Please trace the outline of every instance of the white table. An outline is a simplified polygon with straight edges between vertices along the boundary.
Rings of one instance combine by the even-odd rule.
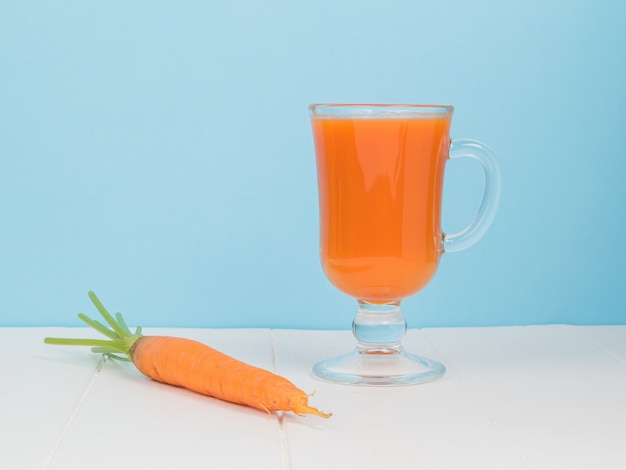
[[[409,331],[405,343],[408,350],[437,358],[447,364],[448,374],[439,381],[423,385],[393,388],[369,388],[333,385],[314,379],[309,372],[314,361],[345,351],[353,343],[350,331],[157,329],[144,328],[145,334],[169,334],[197,339],[252,364],[276,371],[306,391],[315,392],[311,404],[334,414],[330,419],[266,413],[212,399],[146,379],[129,365],[101,359],[86,348],[44,345],[44,336],[95,336],[87,328],[0,328],[1,378],[0,399],[0,470],[249,469],[296,470],[369,469],[604,469],[626,469],[626,326],[551,326],[425,329]]]

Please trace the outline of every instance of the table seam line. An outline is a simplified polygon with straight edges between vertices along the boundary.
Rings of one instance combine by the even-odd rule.
[[[422,334],[436,354],[443,362],[447,369],[454,370],[458,380],[474,402],[475,402],[481,411],[498,433],[502,437],[518,458],[519,463],[525,468],[530,470],[532,467],[521,451],[508,436],[503,430],[496,418],[489,412],[483,402],[458,370],[449,362],[441,352],[433,341],[428,335],[426,331],[422,330]]]
[[[52,463],[66,435],[83,405],[87,397],[91,391],[97,378],[102,370],[107,359],[107,356],[102,355],[95,367],[80,395],[77,402],[74,406],[52,446],[43,466],[43,470],[48,469]]]
[[[595,339],[584,332],[580,327],[572,325],[573,328],[576,334],[588,341],[598,349],[603,352],[614,360],[618,362],[622,366],[626,366],[626,360],[603,345]]]
[[[284,412],[277,412],[276,416],[279,434],[280,456],[282,470],[291,470],[292,468],[290,456],[290,451],[288,438],[286,430],[284,426]],[[278,374],[277,365],[277,358],[276,341],[274,329],[269,329],[270,336],[271,354],[272,368],[274,373]]]

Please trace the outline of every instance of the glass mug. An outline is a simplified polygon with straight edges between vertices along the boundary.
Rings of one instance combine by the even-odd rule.
[[[320,254],[324,273],[335,287],[358,301],[358,310],[353,322],[353,332],[357,342],[353,352],[320,362],[312,370],[318,378],[339,383],[361,385],[400,385],[427,382],[445,375],[445,366],[436,361],[414,355],[404,350],[401,343],[407,327],[400,309],[401,300],[415,294],[428,284],[435,273],[442,254],[462,250],[476,243],[485,233],[494,218],[500,191],[500,171],[492,152],[484,143],[473,140],[451,140],[449,136],[453,107],[445,105],[339,104],[315,104],[309,106],[317,163],[320,221]],[[455,234],[444,234],[440,225],[444,171],[447,160],[463,157],[475,159],[481,164],[485,174],[485,192],[477,215],[465,229]]]

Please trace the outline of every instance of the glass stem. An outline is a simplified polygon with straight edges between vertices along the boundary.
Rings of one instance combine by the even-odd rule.
[[[358,312],[353,321],[353,333],[357,340],[357,353],[362,354],[398,354],[403,352],[401,342],[405,335],[407,327],[405,319],[401,312],[399,301],[385,304],[373,304],[359,300]]]

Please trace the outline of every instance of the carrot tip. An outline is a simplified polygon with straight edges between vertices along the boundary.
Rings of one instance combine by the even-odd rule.
[[[308,406],[304,407],[293,411],[298,415],[311,414],[327,419],[331,417],[333,413],[326,413],[321,411],[316,408]]]
[[[301,400],[297,400],[296,402],[292,403],[292,411],[297,415],[302,416],[306,414],[310,414],[318,416],[324,418],[328,418],[332,416],[332,413],[325,413],[321,411],[314,407],[308,405],[308,401],[307,396],[303,396]]]

